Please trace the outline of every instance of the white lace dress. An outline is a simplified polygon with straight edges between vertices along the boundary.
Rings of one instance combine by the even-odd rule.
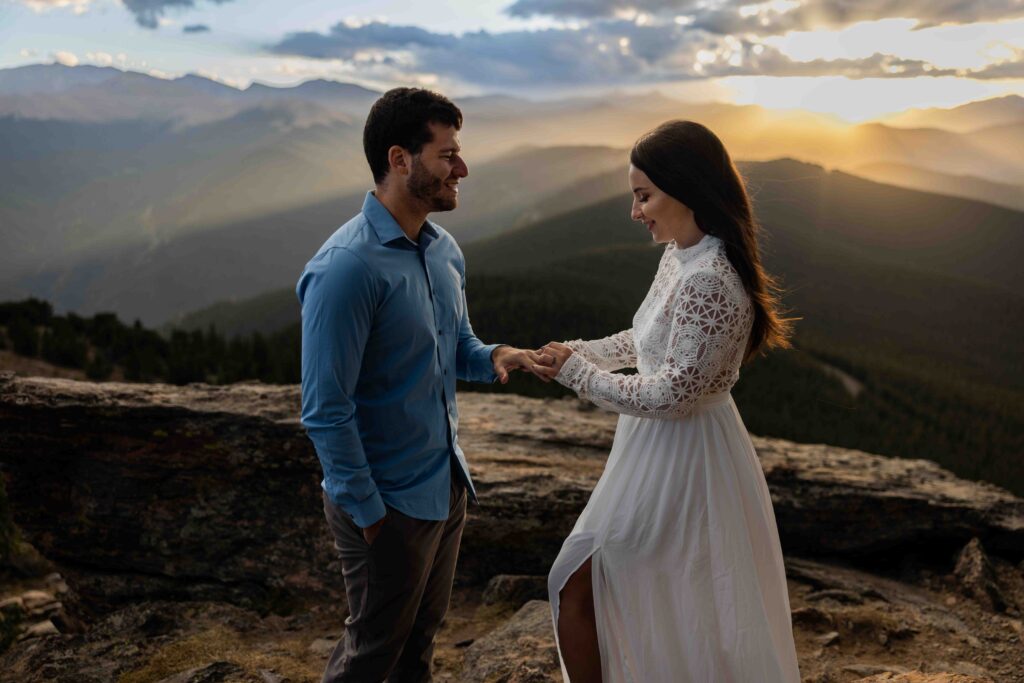
[[[588,557],[592,557],[592,581],[604,683],[800,683],[784,567],[773,509],[759,460],[729,391],[736,381],[753,322],[753,307],[720,239],[706,234],[699,243],[684,249],[668,244],[652,285],[629,329],[601,340],[565,342],[575,350],[556,379],[599,406],[621,414],[605,470],[550,571],[549,590],[556,632],[561,588]],[[622,375],[611,371],[636,366],[637,375]]]

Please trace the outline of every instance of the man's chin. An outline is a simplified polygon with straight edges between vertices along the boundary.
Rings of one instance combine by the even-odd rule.
[[[457,208],[458,202],[458,197],[450,198],[441,198],[439,197],[434,199],[432,209],[435,212],[440,212],[451,211]]]

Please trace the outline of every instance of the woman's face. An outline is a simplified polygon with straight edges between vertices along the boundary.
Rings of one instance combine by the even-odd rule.
[[[629,182],[633,195],[631,219],[644,222],[655,243],[666,243],[675,239],[680,245],[686,242],[686,235],[696,228],[693,212],[684,204],[656,187],[644,172],[631,164],[629,168]]]

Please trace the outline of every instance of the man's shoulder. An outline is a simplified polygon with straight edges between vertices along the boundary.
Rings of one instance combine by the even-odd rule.
[[[369,221],[361,211],[341,226],[326,240],[317,253],[318,255],[331,249],[340,248],[345,249],[354,253],[365,252],[371,244],[372,228]]]
[[[350,270],[354,269],[367,275],[371,273],[371,260],[369,252],[373,241],[371,237],[372,227],[363,214],[359,213],[336,230],[323,244],[305,266],[303,274],[317,273],[324,275],[337,270]]]

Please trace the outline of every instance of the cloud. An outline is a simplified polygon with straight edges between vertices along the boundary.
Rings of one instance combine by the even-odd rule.
[[[752,32],[760,35],[779,34],[794,30],[837,29],[858,22],[897,18],[918,20],[917,29],[946,24],[964,24],[1024,17],[1024,1],[1014,0],[770,0],[761,3],[748,0],[726,0],[712,4],[697,0],[518,0],[504,10],[508,14],[516,17],[547,16],[588,20],[646,14],[662,18],[684,17],[695,27],[722,34]]]
[[[210,27],[204,24],[194,24],[190,25],[186,25],[182,28],[183,33],[190,34],[210,32]]]
[[[199,0],[117,0],[134,15],[136,21],[140,26],[151,29],[155,29],[159,26],[165,12],[169,9],[189,9],[195,7]],[[36,12],[43,12],[68,7],[72,8],[75,14],[81,14],[87,11],[89,7],[95,0],[13,0],[23,4]],[[232,0],[206,0],[218,4],[222,4]]]
[[[775,49],[766,49],[760,55],[754,54],[747,68],[748,73],[729,73],[725,70],[713,70],[716,76],[739,75],[751,75],[750,71],[758,75],[810,77],[819,76],[843,76],[851,79],[878,78],[904,78],[924,76],[937,77],[963,75],[961,70],[937,68],[927,62],[878,53],[862,59],[837,59],[833,60],[817,59],[809,61],[795,61]]]
[[[196,0],[122,0],[124,5],[135,17],[136,21],[140,26],[151,29],[155,29],[166,11],[170,8],[188,9],[196,6]],[[231,0],[209,0],[217,4],[222,4]]]
[[[539,82],[562,83],[615,82],[633,74],[644,74],[652,67],[644,62],[673,48],[673,41],[666,31],[648,31],[639,54],[628,47],[632,42],[629,35],[639,30],[631,21],[603,30],[577,31],[558,29],[493,33],[483,31],[467,33],[461,36],[433,33],[420,28],[375,22],[358,26],[340,23],[325,34],[307,32],[292,34],[269,48],[272,53],[320,59],[336,59],[393,66],[397,69],[418,70],[482,84],[524,86]],[[692,42],[688,36],[678,35],[674,47]]]
[[[57,9],[66,8],[70,7],[75,14],[82,14],[87,11],[92,0],[22,0],[23,4],[36,13],[42,13]]]
[[[55,62],[62,65],[73,67],[78,65],[80,61],[74,53],[67,51],[57,51],[51,55]]]
[[[111,54],[104,52],[88,52],[86,55],[86,59],[93,64],[101,66],[111,66],[114,62],[114,58]]]
[[[938,68],[924,61],[877,53],[866,58],[798,61],[755,39],[722,35],[674,22],[641,24],[623,19],[596,22],[582,29],[553,29],[499,33],[473,32],[459,36],[429,32],[418,27],[398,26],[377,22],[362,25],[338,24],[326,33],[299,32],[268,48],[271,53],[338,62],[385,80],[402,80],[429,75],[487,87],[514,87],[588,85],[629,85],[745,75],[788,76],[843,76],[856,79],[964,75],[963,71]]]
[[[1010,54],[1007,58],[978,70],[972,71],[969,77],[982,80],[1001,79],[1024,79],[1024,49],[1016,48],[1010,48]]]

